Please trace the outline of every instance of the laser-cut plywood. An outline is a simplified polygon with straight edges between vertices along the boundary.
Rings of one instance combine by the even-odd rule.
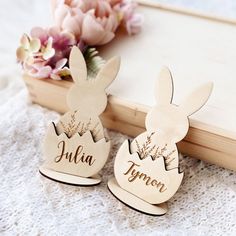
[[[184,138],[188,132],[189,124],[188,117],[200,109],[207,101],[212,91],[213,83],[207,83],[197,88],[181,103],[177,106],[172,104],[173,92],[173,81],[169,69],[164,67],[161,71],[155,87],[156,104],[147,114],[145,124],[147,131],[141,134],[130,144],[128,140],[123,143],[116,156],[114,167],[115,180],[113,179],[108,182],[108,188],[116,197],[126,204],[139,211],[153,215],[163,215],[167,210],[166,205],[159,206],[170,199],[177,191],[183,179],[183,172],[179,172],[179,166],[178,153],[176,144]],[[144,200],[142,204],[137,204],[136,200],[140,203],[140,199]],[[132,198],[132,201],[125,199],[129,195],[128,199]]]
[[[107,96],[105,90],[115,78],[119,69],[120,59],[117,57],[111,59],[103,66],[95,79],[87,80],[87,68],[82,54],[77,47],[73,47],[70,56],[69,65],[72,76],[75,83],[68,92],[67,97],[67,103],[70,109],[66,114],[62,116],[57,124],[52,123],[47,132],[44,143],[44,153],[45,161],[42,167],[40,167],[40,173],[45,176],[59,182],[77,185],[95,185],[100,183],[101,179],[97,174],[104,166],[108,157],[110,148],[110,143],[105,137],[102,124],[98,116],[106,109],[107,101]]]

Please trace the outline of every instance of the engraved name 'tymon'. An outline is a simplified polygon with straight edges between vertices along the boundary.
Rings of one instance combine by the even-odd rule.
[[[123,174],[128,176],[128,180],[129,182],[133,182],[139,179],[140,180],[142,180],[147,186],[156,187],[159,192],[161,193],[167,190],[167,188],[165,184],[151,177],[146,174],[141,172],[134,168],[140,167],[141,166],[132,161],[129,161],[127,162],[132,164],[130,165],[129,169]]]

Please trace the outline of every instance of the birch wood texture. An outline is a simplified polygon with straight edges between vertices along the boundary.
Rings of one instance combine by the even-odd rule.
[[[128,37],[121,31],[118,37],[105,47],[99,49],[104,57],[108,58],[114,55],[120,55],[122,59],[122,66],[117,79],[109,90],[110,94],[106,111],[101,117],[105,127],[125,133],[132,136],[136,136],[144,131],[144,120],[150,106],[154,105],[154,99],[151,94],[158,71],[162,65],[167,65],[175,76],[175,95],[172,103],[179,104],[189,90],[206,81],[214,81],[214,93],[205,107],[190,118],[190,129],[184,140],[178,144],[179,150],[188,155],[231,169],[236,170],[236,101],[234,76],[236,76],[235,67],[236,56],[235,52],[236,30],[236,22],[225,19],[209,17],[182,10],[169,8],[163,5],[143,3],[140,8],[145,20],[142,32],[138,36]],[[68,81],[36,80],[27,76],[24,76],[32,101],[47,107],[63,113],[69,110],[65,100],[67,91],[73,83]]]
[[[110,146],[110,142],[106,140],[101,122],[98,116],[105,110],[107,103],[107,96],[105,90],[115,78],[118,72],[120,63],[120,59],[117,57],[110,59],[101,69],[94,79],[87,80],[87,68],[82,54],[78,47],[73,47],[69,59],[69,66],[74,82],[67,94],[67,103],[70,109],[66,114],[62,116],[57,124],[52,123],[49,127],[44,142],[44,150],[45,162],[40,169],[41,174],[51,179],[64,183],[86,186],[94,185],[98,184],[102,179],[95,175],[102,169],[105,164],[109,154]]]
[[[176,193],[183,179],[183,172],[180,173],[179,166],[178,152],[176,147],[176,143],[183,139],[186,135],[189,127],[188,117],[199,110],[208,100],[212,91],[213,83],[205,83],[190,93],[181,104],[177,105],[172,104],[174,89],[173,81],[169,68],[163,67],[158,78],[154,88],[155,100],[155,105],[151,108],[146,117],[145,122],[146,131],[135,138],[131,145],[127,140],[122,144],[116,155],[114,167],[114,172],[117,183],[112,180],[108,185],[109,190],[119,199],[126,204],[137,210],[150,215],[150,206],[145,209],[142,204],[141,209],[135,201],[141,199],[154,206],[151,215],[162,215],[166,207],[160,211],[161,206],[157,205],[167,201]],[[133,198],[134,204],[130,201],[126,202],[125,197],[128,193],[137,197]],[[121,191],[117,191],[118,187],[128,192]]]

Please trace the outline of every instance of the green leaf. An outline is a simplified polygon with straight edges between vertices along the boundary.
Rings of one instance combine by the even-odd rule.
[[[97,52],[96,48],[90,48],[88,47],[83,54],[85,59],[88,73],[88,79],[93,78],[95,78],[98,72],[105,63],[105,60],[101,57],[98,54],[98,50]]]

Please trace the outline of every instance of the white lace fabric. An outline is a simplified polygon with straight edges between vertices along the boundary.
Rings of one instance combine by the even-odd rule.
[[[120,145],[127,137],[118,133],[109,131],[112,144],[112,148],[109,159],[101,173],[104,181],[99,185],[94,187],[75,187],[62,184],[46,179],[38,173],[38,168],[42,162],[42,142],[47,127],[50,122],[59,118],[58,114],[36,105],[32,105],[28,99],[26,89],[22,88],[19,92],[0,107],[0,177],[1,181],[0,196],[0,235],[86,235],[101,234],[128,235],[132,234],[165,235],[236,235],[236,176],[234,172],[187,157],[181,158],[180,167],[185,173],[184,181],[177,193],[168,203],[169,211],[165,216],[157,217],[148,216],[137,212],[120,203],[108,190],[106,183],[113,175],[113,164],[115,155]]]

